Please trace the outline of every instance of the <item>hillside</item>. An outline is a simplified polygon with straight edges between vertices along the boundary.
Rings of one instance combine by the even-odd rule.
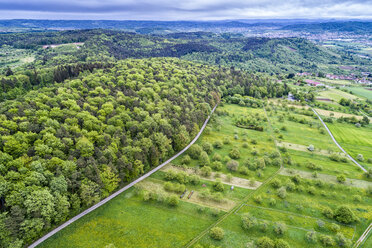
[[[119,59],[132,58],[163,57],[177,57],[216,65],[233,66],[250,71],[257,71],[273,73],[292,73],[300,71],[324,72],[340,70],[336,65],[363,65],[357,70],[366,70],[369,64],[367,60],[350,55],[341,51],[337,54],[325,47],[320,47],[306,39],[298,38],[250,38],[232,34],[217,34],[202,32],[180,33],[165,35],[144,35],[119,31],[107,30],[77,30],[73,31],[7,34],[0,35],[0,46],[6,45],[16,48],[34,51],[35,60],[34,64],[40,67],[47,67],[69,63],[98,61],[103,62],[112,62]],[[55,44],[54,48],[46,48],[41,46]],[[77,42],[83,44],[78,47],[72,44]],[[4,63],[3,68],[8,66]]]
[[[347,22],[330,22],[320,23],[298,24],[294,24],[285,26],[281,29],[287,30],[307,32],[317,33],[328,32],[345,32],[357,34],[371,34],[372,32],[372,22],[365,22],[349,21]]]

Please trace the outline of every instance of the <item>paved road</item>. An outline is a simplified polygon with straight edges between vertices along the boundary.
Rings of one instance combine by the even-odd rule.
[[[103,200],[79,214],[72,218],[66,222],[39,239],[29,246],[29,248],[33,248],[40,244],[47,239],[55,234],[82,217],[98,208],[117,196],[123,192],[130,188],[137,183],[145,179],[154,173],[159,170],[170,162],[175,159],[181,155],[192,145],[193,145],[200,136],[205,128],[211,116],[215,110],[218,104],[216,104],[212,110],[210,115],[208,116],[196,137],[182,150],[172,157],[157,167],[140,177],[124,187]]]
[[[357,241],[354,245],[353,248],[357,248],[361,246],[368,237],[368,235],[372,230],[372,222],[365,231]]]
[[[367,172],[368,171],[353,158],[341,147],[332,134],[325,123],[324,122],[318,113],[310,106],[309,106],[318,117],[319,119],[322,123],[331,137],[334,142],[339,148],[342,152],[346,154],[346,156],[350,159],[359,167],[365,172]]]

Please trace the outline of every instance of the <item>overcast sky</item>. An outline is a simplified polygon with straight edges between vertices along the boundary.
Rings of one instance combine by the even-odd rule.
[[[372,19],[372,0],[356,0],[352,1],[344,0],[0,0],[0,19],[26,19],[30,18],[37,19],[95,19],[128,20],[210,20],[233,19],[272,18],[365,18]]]

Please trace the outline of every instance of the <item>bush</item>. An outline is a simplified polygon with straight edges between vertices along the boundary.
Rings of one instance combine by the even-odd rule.
[[[211,166],[214,170],[219,171],[222,169],[223,165],[220,161],[214,161],[211,165]]]
[[[259,195],[258,195],[254,197],[254,201],[259,204],[263,203],[262,202],[262,197]]]
[[[239,165],[238,161],[234,160],[230,160],[227,164],[227,166],[226,164],[228,170],[233,171],[237,171]]]
[[[213,188],[215,191],[222,192],[224,191],[224,186],[221,181],[222,180],[217,179],[219,180],[215,180],[217,181],[213,183]]]
[[[200,156],[203,150],[202,149],[198,144],[196,144],[192,145],[188,150],[188,153],[191,158],[195,159],[199,159]]]
[[[308,233],[307,231],[305,238],[306,236],[306,240],[310,243],[316,243],[317,241],[317,236],[315,231],[309,231]]]
[[[332,246],[334,245],[334,241],[332,237],[327,235],[320,235],[319,238],[320,242],[325,246]]]
[[[203,166],[209,166],[210,162],[208,154],[204,151],[203,151],[200,156],[200,164]]]
[[[274,231],[277,235],[281,236],[284,235],[285,231],[286,233],[286,229],[287,229],[285,224],[280,222],[279,222],[275,224],[274,227]]]
[[[213,150],[213,146],[208,142],[204,142],[206,143],[203,143],[202,148],[207,154],[211,154]]]
[[[335,233],[338,233],[340,229],[340,226],[334,223],[332,223],[330,227],[330,230]]]
[[[213,145],[214,145],[215,148],[220,149],[222,148],[223,144],[220,140],[216,140],[218,141],[215,141]]]
[[[230,144],[230,139],[227,137],[226,136],[223,140],[223,144]]]
[[[339,206],[335,212],[334,217],[338,222],[340,222],[346,224],[348,224],[356,221],[357,219],[356,217],[349,207],[345,206],[340,206],[340,208]]]
[[[343,234],[341,233],[337,233],[335,239],[338,246],[343,247],[351,247],[352,243],[349,239],[345,238]]]
[[[372,168],[370,168],[366,171],[368,172],[365,172],[365,176],[368,178],[372,178]]]
[[[172,206],[173,207],[177,206],[179,203],[179,198],[177,196],[173,195],[172,195],[168,197],[167,200],[168,205]]]
[[[281,183],[279,179],[275,178],[274,181],[273,179],[271,183],[270,183],[272,187],[276,189],[280,187],[281,185]]]
[[[244,142],[242,145],[243,148],[248,148],[249,147],[248,143]]]
[[[212,169],[208,166],[205,166],[201,168],[200,171],[201,175],[205,177],[210,177],[212,173]]]
[[[212,158],[212,161],[221,161],[222,159],[221,155],[217,153],[215,153]]]
[[[218,227],[214,227],[210,230],[210,234],[209,232],[211,238],[215,240],[222,240],[224,236],[224,232],[222,228]]]
[[[264,237],[259,238],[256,243],[257,247],[260,248],[274,248],[275,244],[273,240],[268,237],[264,236]]]
[[[181,164],[189,164],[191,161],[191,159],[189,155],[185,155],[185,157],[184,155],[181,161]]]
[[[248,230],[257,225],[257,219],[249,214],[250,213],[245,213],[247,214],[243,214],[241,218],[242,222],[242,225],[243,229]]]
[[[200,182],[200,177],[196,175],[191,175],[189,178],[189,182],[194,185],[198,185]]]
[[[277,193],[278,197],[280,197],[282,199],[286,198],[287,194],[286,188],[284,187],[282,187],[278,189]]]
[[[344,183],[346,180],[346,179],[345,175],[338,175],[337,177],[337,181],[340,183]]]
[[[279,240],[276,240],[275,244],[275,248],[290,248],[290,246],[287,242],[282,239],[277,239]]]
[[[297,174],[297,175],[292,176],[291,179],[295,184],[300,184],[301,182],[301,176]]]
[[[234,159],[239,159],[240,157],[240,152],[237,148],[233,148],[229,153],[229,156]]]
[[[330,219],[333,219],[334,215],[333,211],[332,209],[328,207],[324,207],[322,210],[322,214],[326,217]]]
[[[240,166],[238,170],[240,174],[245,175],[249,175],[249,171],[248,168],[241,166],[241,168]]]

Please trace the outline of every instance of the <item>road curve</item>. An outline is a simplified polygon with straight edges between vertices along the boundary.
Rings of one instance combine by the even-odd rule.
[[[82,217],[98,208],[114,198],[123,192],[127,190],[137,183],[145,179],[154,173],[159,170],[170,162],[175,159],[181,155],[192,145],[193,145],[200,136],[204,130],[211,116],[215,110],[218,104],[216,104],[212,110],[210,114],[205,121],[199,132],[196,136],[185,148],[163,163],[140,177],[114,193],[81,213],[72,218],[53,230],[42,237],[27,247],[29,248],[33,248],[40,244],[55,234]]]
[[[345,151],[339,144],[336,140],[331,132],[328,128],[327,126],[318,113],[310,106],[309,106],[312,110],[317,116],[324,126],[334,142],[345,155],[351,160],[359,167],[365,172],[367,172],[367,170],[361,165]]]

